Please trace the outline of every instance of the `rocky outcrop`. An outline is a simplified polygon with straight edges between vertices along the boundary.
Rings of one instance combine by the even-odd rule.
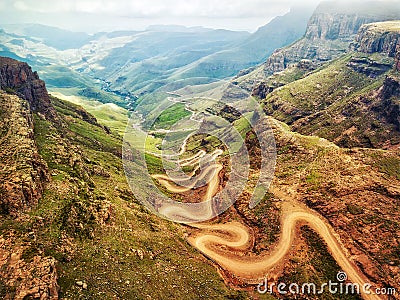
[[[388,76],[385,80],[383,85],[379,92],[379,97],[382,99],[389,99],[393,97],[395,97],[399,98],[400,96],[400,79],[392,76]]]
[[[392,76],[388,76],[385,80],[383,86],[380,88],[378,96],[379,101],[376,105],[371,108],[376,113],[380,114],[389,123],[394,125],[398,132],[400,132],[400,104],[398,100],[400,97],[400,79]]]
[[[29,243],[22,245],[15,245],[15,240],[12,234],[7,237],[0,236],[0,297],[3,299],[13,299],[18,300],[29,299],[54,300],[58,299],[58,293],[59,287],[57,283],[56,260],[52,257],[44,257],[38,254],[30,255],[33,244]]]
[[[309,60],[302,60],[296,64],[285,72],[281,72],[276,74],[269,77],[264,81],[258,84],[254,85],[255,86],[252,90],[252,95],[262,99],[266,98],[267,95],[271,93],[276,89],[289,83],[299,79],[313,71],[318,67]]]
[[[355,57],[350,60],[347,65],[349,67],[355,71],[359,73],[361,73],[367,76],[372,78],[376,78],[381,75],[385,73],[393,68],[393,65],[390,63],[381,62],[373,60],[367,57],[360,57],[362,58]]]
[[[33,119],[29,103],[15,95],[10,95],[0,90],[0,171],[0,213],[5,214],[16,215],[21,211],[36,205],[43,192],[45,183],[48,179],[48,169],[46,164],[40,156],[36,144],[34,137],[34,132]]]
[[[352,47],[353,52],[346,55],[322,68],[308,77],[306,72],[304,80],[288,84],[274,91],[271,79],[289,74],[293,67],[288,68],[283,72],[276,73],[260,84],[252,93],[264,99],[264,110],[269,114],[291,125],[292,129],[303,134],[320,136],[330,140],[339,146],[348,148],[357,147],[391,149],[399,146],[400,140],[400,108],[399,104],[400,92],[400,82],[399,75],[392,70],[399,70],[400,21],[391,21],[368,24],[361,27]]]
[[[260,83],[260,84],[256,86],[252,92],[252,95],[255,96],[259,97],[260,99],[264,99],[266,96],[267,95],[272,92],[275,88],[266,84],[267,83]]]
[[[357,71],[365,74],[371,77],[375,77],[380,75],[392,68],[393,70],[398,71],[400,70],[400,21],[388,21],[386,22],[382,22],[367,24],[361,27],[358,34],[355,39],[354,43],[350,46],[351,50],[369,54],[379,53],[390,58],[394,58],[394,63],[391,61],[379,65],[373,64],[371,65],[370,60],[366,58],[361,58],[361,61],[350,62],[349,68],[350,67]]]
[[[395,58],[395,62],[394,67],[395,70],[400,72],[400,42],[397,46]]]
[[[390,22],[383,22],[367,24],[361,27],[358,34],[355,39],[355,42],[351,45],[351,49],[355,51],[367,53],[381,53],[386,55],[390,57],[395,57],[399,48],[400,42],[400,21],[394,21]]]
[[[27,64],[7,57],[0,57],[0,89],[15,93],[20,97],[28,101],[32,110],[43,114],[52,120],[57,120],[57,114],[51,103],[44,81],[40,80],[38,74],[32,71],[31,67]]]

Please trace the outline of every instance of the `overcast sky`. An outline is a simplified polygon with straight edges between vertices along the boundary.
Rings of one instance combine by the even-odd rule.
[[[319,0],[298,1],[294,0],[146,0],[49,0],[22,0],[18,1],[6,0],[0,0],[0,23],[4,24],[23,23],[38,23],[55,26],[72,30],[77,30],[91,32],[103,30],[130,29],[143,29],[150,25],[159,24],[173,24],[189,26],[199,26],[237,30],[255,31],[259,27],[269,22],[273,17],[285,14],[293,5],[306,4],[317,4]]]

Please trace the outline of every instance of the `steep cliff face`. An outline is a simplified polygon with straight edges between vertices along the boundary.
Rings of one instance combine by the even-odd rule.
[[[48,179],[48,166],[39,154],[34,135],[33,112],[38,112],[44,118],[54,121],[58,120],[57,113],[52,105],[44,83],[38,76],[27,64],[8,58],[0,57],[0,142],[1,146],[0,155],[0,164],[1,168],[0,179],[0,213],[15,216],[20,212],[36,205],[44,190],[44,186]]]
[[[310,19],[305,38],[309,40],[317,40],[321,39],[326,40],[347,39],[351,38],[352,35],[356,34],[361,25],[368,23],[375,18],[364,16],[360,16],[356,14],[334,13],[325,12],[321,12],[317,11]]]
[[[400,22],[386,22],[374,23],[363,25],[360,29],[358,34],[355,39],[354,43],[351,45],[351,49],[355,51],[366,53],[380,53],[385,54],[390,57],[398,57],[399,55],[398,51],[400,46]]]
[[[5,214],[16,215],[21,211],[36,205],[44,190],[44,185],[48,178],[48,169],[46,164],[39,155],[33,133],[34,131],[33,119],[28,102],[14,95],[10,95],[0,90],[0,142],[1,146],[0,151],[0,213]]]
[[[0,57],[0,177],[0,214],[16,216],[25,210],[36,206],[44,191],[45,186],[49,178],[48,166],[39,153],[36,140],[44,137],[34,135],[36,127],[33,120],[36,113],[38,118],[51,122],[55,127],[65,128],[65,123],[57,113],[55,108],[52,104],[44,83],[28,64],[8,58]],[[109,129],[99,124],[95,118],[79,106],[74,105],[71,115],[99,128],[106,133],[110,133]],[[68,158],[73,166],[77,164],[78,158],[70,158],[78,150],[66,145],[67,153],[71,154]],[[62,155],[58,153],[58,160]]]
[[[400,71],[400,44],[398,44],[396,52],[395,63],[394,68],[396,71]]]
[[[375,62],[367,57],[356,58],[351,60],[347,66],[350,67],[357,72],[364,74],[370,77],[375,78],[385,73],[391,69],[395,70],[399,70],[399,62],[398,60],[400,48],[400,21],[389,21],[387,22],[380,22],[363,25],[360,29],[354,41],[351,45],[350,49],[355,52],[370,54],[378,53],[383,56],[389,58],[379,63]]]
[[[400,10],[397,3],[371,1],[367,2],[357,2],[352,4],[346,3],[331,2],[323,2],[316,10],[310,20],[304,38],[289,47],[275,51],[264,65],[264,73],[268,75],[281,71],[303,59],[309,59],[320,64],[335,58],[346,52],[348,48],[361,26],[368,23],[400,19]]]
[[[20,97],[28,101],[32,110],[43,114],[48,118],[55,120],[58,118],[54,108],[52,107],[48,93],[46,89],[44,81],[40,80],[38,74],[32,71],[31,67],[27,64],[7,57],[0,57],[0,89],[14,92]]]
[[[395,125],[398,132],[400,132],[400,79],[399,77],[389,76],[385,79],[384,83],[380,89],[377,99],[379,100],[376,106],[372,107],[372,110],[381,114],[387,121],[387,122]]]

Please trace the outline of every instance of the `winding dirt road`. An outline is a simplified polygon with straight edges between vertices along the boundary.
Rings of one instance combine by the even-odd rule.
[[[164,185],[168,190],[174,193],[182,193],[187,191],[193,189],[198,182],[205,179],[208,184],[207,193],[203,200],[206,201],[211,199],[216,193],[218,189],[219,185],[219,181],[218,174],[222,170],[223,166],[217,163],[208,163],[215,161],[216,158],[224,152],[220,149],[216,149],[212,154],[205,158],[205,151],[202,150],[197,153],[191,157],[186,158],[178,161],[181,166],[185,166],[198,164],[203,157],[203,164],[209,164],[206,168],[202,169],[200,174],[194,178],[191,178],[190,184],[184,184],[179,186],[174,183],[178,182],[183,183],[188,180],[188,177],[193,177],[195,173],[201,166],[196,166],[194,170],[189,175],[182,178],[174,178],[167,175],[161,174],[152,175],[153,178],[158,180],[160,184]]]
[[[282,227],[280,240],[272,252],[262,254],[258,256],[243,256],[237,255],[232,251],[223,250],[222,246],[233,248],[235,250],[251,250],[251,237],[249,231],[243,224],[236,222],[232,222],[224,224],[210,225],[192,225],[195,227],[204,230],[196,236],[189,237],[189,242],[207,256],[216,262],[222,267],[243,280],[248,283],[260,283],[271,270],[287,255],[293,242],[296,225],[300,222],[306,223],[320,235],[325,241],[332,255],[342,269],[347,275],[350,281],[354,283],[358,283],[361,287],[368,282],[367,278],[359,271],[355,265],[348,257],[344,248],[335,234],[332,228],[323,221],[319,216],[305,208],[288,202],[283,202],[283,214],[281,220]],[[381,299],[376,295],[371,295],[363,294],[363,299]],[[215,232],[224,232],[223,236]]]
[[[293,244],[296,226],[300,223],[307,224],[321,236],[326,243],[331,254],[348,277],[350,282],[359,284],[361,292],[363,286],[368,283],[368,279],[349,258],[345,248],[331,226],[320,216],[315,212],[278,190],[271,191],[283,201],[282,205],[281,228],[280,239],[271,252],[258,255],[250,254],[253,243],[253,238],[249,228],[238,222],[231,222],[223,224],[188,224],[193,227],[202,230],[188,238],[188,242],[227,271],[249,284],[257,284],[263,281],[266,275],[284,259]],[[203,169],[197,180],[209,176],[207,192],[204,197],[204,201],[210,200],[218,191],[220,183],[218,172],[223,169],[221,164],[215,164]],[[165,175],[153,175],[158,180],[172,192],[188,191],[191,187],[179,187],[174,184],[169,183],[172,179]],[[382,299],[378,295],[362,293],[361,296],[365,299]],[[198,162],[200,154],[196,154],[191,158],[185,160],[185,162]],[[168,213],[173,214],[179,213],[170,206]],[[215,158],[223,152],[214,152]]]

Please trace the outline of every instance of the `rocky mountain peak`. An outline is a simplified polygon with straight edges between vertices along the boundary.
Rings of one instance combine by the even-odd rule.
[[[0,89],[15,93],[20,97],[28,101],[29,104],[32,111],[43,113],[48,118],[55,120],[57,119],[57,114],[51,103],[44,81],[40,80],[38,74],[32,71],[31,67],[26,63],[5,57],[0,57]]]
[[[307,29],[304,38],[286,48],[276,50],[262,66],[264,72],[267,77],[274,73],[279,72],[298,63],[304,59],[311,60],[315,65],[320,65],[338,57],[348,51],[350,45],[363,25],[376,22],[400,20],[400,10],[398,2],[364,1],[354,2],[350,4],[339,1],[328,1],[320,4],[314,12],[308,23]]]

